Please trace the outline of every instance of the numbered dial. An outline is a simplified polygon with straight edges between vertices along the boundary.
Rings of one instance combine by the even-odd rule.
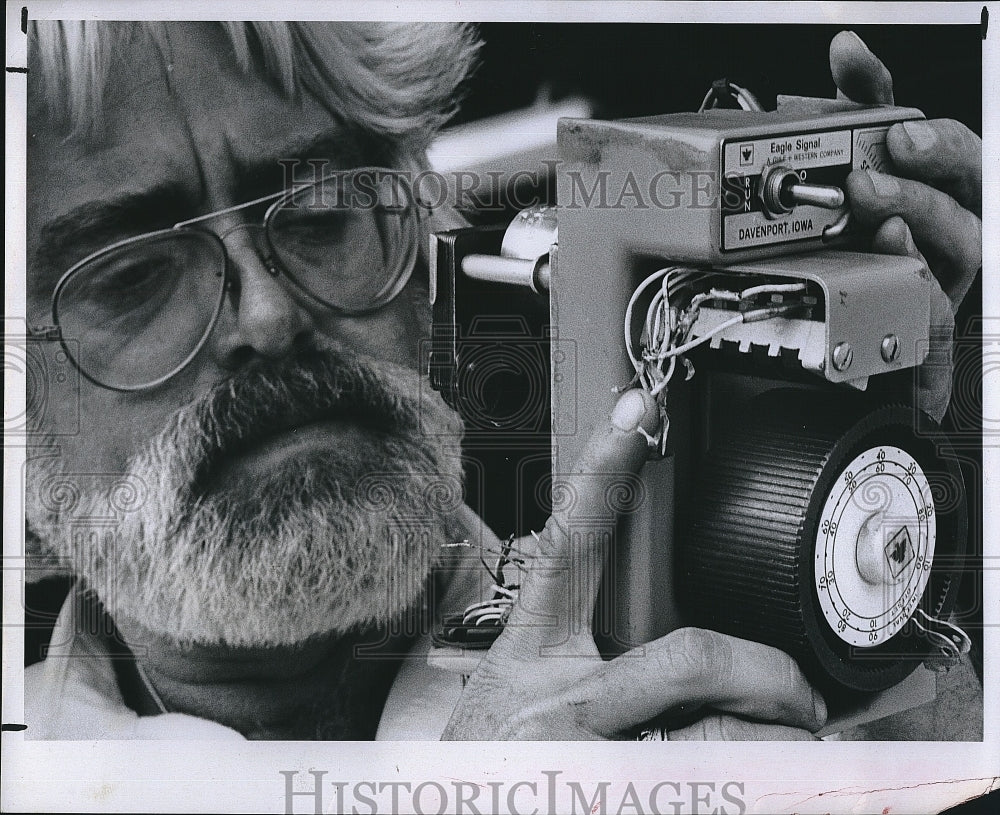
[[[815,550],[815,578],[820,607],[830,627],[842,641],[857,647],[877,647],[898,632],[913,613],[927,585],[933,560],[936,532],[933,498],[927,478],[917,461],[901,448],[886,445],[867,449],[847,464],[828,496],[821,512]]]

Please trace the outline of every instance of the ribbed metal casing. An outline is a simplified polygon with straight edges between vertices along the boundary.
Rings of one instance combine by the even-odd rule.
[[[927,654],[926,642],[905,630],[877,648],[858,650],[837,639],[819,613],[813,571],[818,512],[843,466],[862,449],[874,444],[895,443],[910,451],[932,478],[955,478],[956,466],[937,457],[935,444],[914,434],[909,426],[913,408],[868,404],[862,399],[831,398],[831,394],[792,390],[768,393],[757,401],[742,423],[717,435],[702,467],[688,528],[678,538],[677,590],[688,618],[693,624],[778,647],[796,658],[806,675],[825,693],[884,690],[904,679]],[[955,554],[963,550],[966,530],[964,500],[949,513],[938,514],[938,552],[953,570]],[[941,614],[957,583],[952,574],[936,574],[929,583],[920,607]]]

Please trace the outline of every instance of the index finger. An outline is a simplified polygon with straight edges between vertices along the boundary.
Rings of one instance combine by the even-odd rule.
[[[587,675],[567,692],[577,716],[596,732],[607,737],[650,721],[664,711],[691,710],[706,706],[722,712],[744,716],[760,721],[816,730],[824,726],[827,716],[825,701],[811,686],[791,656],[773,647],[704,629],[682,628],[602,664],[598,670]]]
[[[633,389],[621,396],[608,421],[596,429],[573,471],[561,476],[557,474],[553,486],[553,512],[540,537],[538,551],[530,570],[522,582],[518,604],[511,616],[510,625],[525,623],[548,644],[565,641],[567,635],[589,631],[606,553],[613,540],[616,521],[622,508],[614,493],[620,489],[627,493],[636,489],[636,475],[648,456],[648,442],[639,428],[652,435],[659,422],[658,409],[652,396],[640,389]],[[551,621],[543,627],[529,625],[529,616]]]
[[[859,103],[880,104],[890,104],[894,102],[892,77],[885,65],[875,56],[860,37],[854,31],[841,31],[831,41],[829,58],[832,76],[838,89],[838,98],[845,98]]]

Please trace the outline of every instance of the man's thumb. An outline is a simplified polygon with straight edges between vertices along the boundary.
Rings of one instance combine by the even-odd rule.
[[[642,490],[636,490],[637,474],[648,456],[649,444],[641,429],[652,436],[660,420],[654,398],[641,389],[633,389],[621,396],[608,419],[595,430],[573,471],[555,476],[552,495],[553,512],[539,541],[539,550],[532,569],[523,582],[517,612],[511,619],[512,623],[527,622],[521,635],[526,643],[564,643],[571,633],[589,630],[607,547],[611,545],[616,517],[629,509],[629,496],[642,498]],[[548,619],[546,626],[539,626],[538,619]]]
[[[637,473],[647,458],[649,450],[648,436],[656,434],[659,424],[659,412],[654,398],[642,389],[634,388],[622,394],[612,411],[609,421],[595,430],[577,465],[576,472],[595,474]]]

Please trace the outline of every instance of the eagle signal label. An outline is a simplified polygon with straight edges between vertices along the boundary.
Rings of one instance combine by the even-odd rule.
[[[728,251],[818,238],[843,215],[843,209],[832,210],[810,205],[797,205],[791,213],[776,215],[767,211],[761,197],[762,179],[775,167],[795,169],[803,183],[843,187],[850,171],[860,167],[882,169],[888,164],[885,143],[887,127],[784,134],[749,140],[726,140],[722,148],[722,251]]]

